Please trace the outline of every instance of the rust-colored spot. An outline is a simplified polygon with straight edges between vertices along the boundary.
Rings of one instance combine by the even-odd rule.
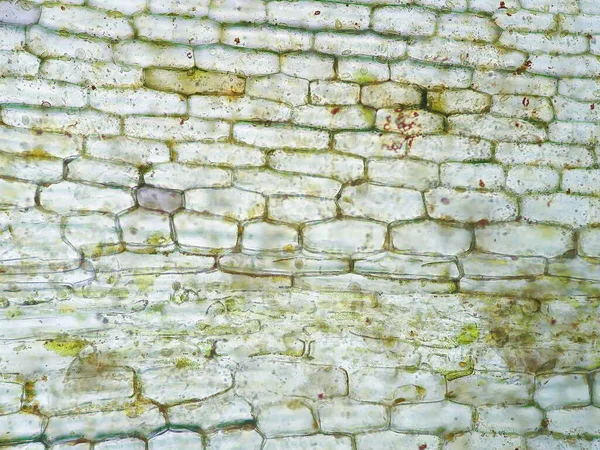
[[[515,127],[519,128],[521,126],[520,123],[516,122],[515,123]]]
[[[237,36],[235,39],[234,37],[234,41],[236,44],[240,44],[240,40]]]
[[[520,74],[524,73],[527,69],[531,67],[532,63],[530,60],[527,60],[527,61],[518,68],[517,68],[515,72],[516,74]]]
[[[321,12],[317,10],[317,11],[314,12],[314,15],[317,16],[321,14]]]
[[[441,203],[445,205],[448,205],[450,202],[451,201],[447,198],[445,197],[441,199]]]
[[[591,104],[590,107],[591,110],[594,110],[595,108],[595,104]]]
[[[548,208],[549,207],[551,206],[552,200],[550,200],[546,203]]]
[[[421,445],[420,444],[418,448],[419,450],[423,450],[427,449],[427,444],[422,444]]]
[[[557,319],[551,319],[551,325],[555,325],[557,321],[555,320]]]
[[[506,6],[505,2],[504,1],[500,1],[500,4],[499,9],[509,9]]]
[[[480,187],[483,188],[486,186],[485,183],[482,179],[480,179],[478,184],[479,184]]]
[[[382,148],[386,148],[385,149],[390,151],[397,152],[401,150],[402,148],[403,142],[398,143],[394,141],[394,142],[391,143],[391,145],[382,144]]]
[[[487,226],[489,223],[490,222],[486,219],[482,219],[476,222],[476,226],[481,227]]]
[[[419,115],[419,113],[415,111],[414,113],[413,111],[413,115],[414,117],[418,117]]]
[[[331,112],[332,115],[335,115],[340,112],[341,108],[340,107],[336,107],[332,109]]]
[[[318,396],[319,399],[323,399],[324,398],[324,394],[323,393],[319,393]]]

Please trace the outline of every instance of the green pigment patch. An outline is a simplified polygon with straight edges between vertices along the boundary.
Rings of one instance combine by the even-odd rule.
[[[462,369],[455,370],[441,371],[448,381],[451,381],[463,377],[471,375],[474,371],[475,363],[471,358],[460,362],[458,366]]]
[[[146,240],[146,243],[150,245],[157,246],[161,246],[169,243],[170,241],[170,236],[164,234],[164,233],[157,231],[153,232],[152,232]]]
[[[178,369],[196,369],[200,366],[195,362],[188,358],[183,357],[185,358],[178,358],[175,362],[175,368]]]
[[[88,345],[87,341],[80,339],[71,338],[64,336],[45,342],[44,347],[48,350],[56,353],[61,356],[66,356],[77,357],[82,350]]]
[[[464,325],[459,333],[456,337],[457,343],[460,345],[467,345],[477,341],[479,337],[479,329],[477,325],[473,323]]]

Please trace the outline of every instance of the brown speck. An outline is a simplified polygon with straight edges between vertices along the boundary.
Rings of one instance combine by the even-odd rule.
[[[450,202],[451,201],[447,198],[445,197],[441,199],[441,203],[445,205],[448,205]]]
[[[65,11],[64,10],[66,9],[65,6],[61,6],[61,10]]]
[[[570,194],[571,193],[571,189],[569,187],[566,191],[567,194]]]
[[[500,1],[500,4],[499,9],[509,9],[506,6],[505,2],[504,1]]]
[[[314,12],[314,15],[317,16],[321,14],[321,12],[317,10],[317,11]]]
[[[528,60],[518,68],[516,70],[516,74],[521,74],[531,67],[532,63],[530,60]]]
[[[482,219],[475,223],[479,227],[483,227],[488,225],[489,223],[490,222],[486,219]]]
[[[526,107],[528,107],[530,103],[530,100],[526,97],[524,97],[522,101],[522,104]]]
[[[332,115],[336,115],[339,111],[340,113],[341,108],[340,107],[336,107],[332,109],[331,112]]]
[[[318,396],[319,399],[323,399],[324,398],[324,394],[323,393],[319,393]]]
[[[36,129],[35,132],[36,135],[42,135],[43,133],[43,131],[39,129]]]
[[[367,324],[371,324],[371,319],[367,317],[365,320],[366,325]]]
[[[413,111],[413,115],[414,117],[418,117],[419,115],[419,113],[415,111],[414,113]]]
[[[556,319],[551,319],[551,325],[555,325],[556,323]]]
[[[595,108],[595,104],[591,104],[590,107],[591,110],[594,110]]]
[[[91,88],[92,90],[96,90],[96,86],[92,85]]]
[[[240,44],[240,40],[239,37],[235,37],[237,38],[234,38],[234,42],[237,44]]]
[[[421,445],[420,444],[418,448],[419,450],[423,450],[427,449],[427,444],[422,444]]]
[[[551,206],[552,200],[550,200],[546,203],[548,208],[549,207]]]
[[[72,137],[72,134],[66,131],[65,130],[65,135],[70,138]],[[41,131],[40,129],[40,133],[41,135]]]
[[[483,188],[486,186],[484,181],[480,179],[479,181],[479,185],[482,189]]]
[[[521,126],[520,123],[516,122],[515,123],[515,127],[519,128]]]

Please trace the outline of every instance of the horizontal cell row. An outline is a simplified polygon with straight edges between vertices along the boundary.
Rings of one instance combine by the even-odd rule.
[[[198,3],[187,2],[183,3],[136,0],[126,7],[115,2],[89,2],[87,8],[76,2],[69,1],[64,5],[29,6],[26,10],[21,4],[2,4],[0,11],[0,21],[24,25],[38,23],[47,27],[113,39],[131,38],[135,33],[142,36],[167,41],[176,41],[177,32],[184,30],[190,33],[201,24],[205,24],[204,35],[218,39],[218,32],[208,25],[212,21],[228,23],[240,22],[258,24],[266,23],[311,30],[366,30],[370,28],[381,33],[420,36],[437,35],[491,41],[497,39],[498,29],[534,31],[554,31],[556,26],[552,18],[552,14],[560,13],[572,15],[583,13],[583,17],[572,16],[560,24],[563,31],[594,33],[599,28],[593,24],[593,17],[586,17],[585,13],[599,13],[588,5],[582,5],[581,12],[574,0],[565,6],[537,0],[521,5],[526,9],[519,9],[519,3],[513,0],[503,3],[504,7],[490,0],[479,0],[472,3],[469,9],[475,13],[486,12],[495,14],[490,18],[467,13],[466,0],[455,1],[451,4],[443,3],[438,0],[418,0],[412,4],[378,0],[372,9],[367,1],[343,5],[314,1],[292,2],[288,1],[236,0],[202,1]],[[155,14],[169,14],[173,16],[146,16],[145,11]],[[126,18],[123,14],[136,14],[133,19]],[[106,13],[107,9],[117,11],[122,14]],[[435,11],[436,7],[444,10],[442,14]],[[448,10],[460,12],[447,14]],[[462,30],[469,28],[471,32],[467,33]],[[99,10],[92,7],[104,8]]]
[[[343,218],[302,225],[299,230],[297,224],[282,225],[258,219],[240,224],[230,214],[223,217],[209,216],[188,210],[180,210],[180,198],[169,193],[158,193],[152,188],[144,188],[138,194],[141,207],[132,209],[116,217],[105,214],[72,215],[64,218],[32,208],[23,212],[13,211],[0,225],[2,230],[13,229],[12,238],[17,249],[40,245],[38,236],[43,228],[48,243],[52,242],[51,232],[59,242],[62,230],[66,239],[79,251],[90,254],[98,247],[118,247],[122,243],[133,249],[171,250],[176,242],[199,253],[213,254],[240,248],[251,252],[282,253],[292,254],[301,247],[310,252],[320,252],[349,256],[395,250],[403,254],[448,256],[463,255],[472,250],[515,257],[539,257],[522,261],[521,265],[531,263],[533,272],[520,274],[537,275],[544,272],[544,262],[539,258],[556,258],[576,251],[583,257],[600,258],[600,228],[583,228],[576,233],[564,227],[518,222],[490,224],[476,224],[474,228],[456,224],[427,220],[410,221],[389,226],[356,218]],[[315,210],[325,212],[326,202],[301,204],[302,199],[281,198],[269,199],[269,209],[281,212],[312,206]],[[484,255],[471,254],[462,261],[466,271],[472,274],[503,259],[489,255]],[[550,264],[550,274],[568,276],[570,270],[585,273],[586,265],[584,260],[559,260]],[[247,214],[251,216],[254,209],[258,214],[266,207],[261,196],[249,196],[244,200]],[[370,259],[375,266],[386,267],[386,258],[393,268],[394,257],[402,266],[402,256],[381,254]],[[168,204],[176,213],[172,215],[146,208],[155,208],[157,204]],[[220,203],[221,197],[206,197],[204,192],[198,201]],[[517,271],[520,263],[507,264]],[[590,263],[590,277],[596,272]],[[236,212],[236,202],[232,202],[231,210]],[[227,205],[217,205],[224,209]]]
[[[600,202],[599,198],[561,193],[524,195],[519,199],[503,192],[491,192],[441,187],[426,190],[423,194],[419,190],[368,183],[357,184],[341,188],[341,183],[331,179],[302,175],[292,175],[261,169],[241,169],[236,171],[233,183],[227,170],[215,168],[189,168],[183,171],[169,165],[157,167],[145,181],[159,188],[194,189],[187,196],[190,203],[187,208],[206,213],[243,219],[262,216],[264,212],[264,201],[261,196],[294,196],[288,206],[275,199],[273,206],[278,211],[273,218],[286,222],[305,222],[330,218],[334,213],[332,199],[339,195],[337,203],[341,215],[383,222],[405,221],[428,217],[449,221],[484,224],[491,222],[507,222],[522,218],[527,221],[580,227],[600,223]],[[133,207],[135,203],[130,190],[116,187],[101,187],[64,181],[39,188],[39,202],[44,209],[67,215],[96,211],[116,214]],[[2,205],[25,207],[33,206],[32,197],[36,191],[36,186],[21,182],[3,181]],[[196,191],[197,180],[187,186],[184,179],[174,187],[172,181],[160,181],[165,174],[179,174],[190,179],[195,175],[206,177]],[[293,202],[302,207],[302,211],[287,211]],[[403,209],[388,209],[389,204],[403,205]],[[218,186],[221,190],[201,190]],[[244,203],[233,205],[238,199]],[[304,196],[320,198],[316,200]]]
[[[533,376],[521,373],[481,372],[446,378],[438,373],[390,368],[361,367],[345,372],[337,367],[307,364],[295,359],[256,358],[243,361],[235,374],[223,365],[201,357],[185,357],[162,366],[150,366],[137,374],[139,386],[145,397],[168,407],[168,423],[173,429],[214,431],[232,425],[257,426],[265,437],[272,438],[310,434],[321,431],[328,433],[361,433],[391,428],[395,432],[422,433],[437,442],[435,437],[477,429],[481,432],[523,435],[548,429],[565,435],[598,434],[598,408],[591,405],[598,402],[598,374],[577,373]],[[23,384],[8,382],[0,383],[2,410],[0,428],[5,442],[42,438],[48,442],[101,439],[107,436],[151,436],[167,427],[164,417],[153,404],[137,405],[136,414],[128,413],[127,406],[133,394],[134,372],[128,367],[108,367],[97,385],[90,384],[99,371],[81,362],[69,371],[48,371],[43,378],[27,387],[33,394],[27,394]],[[37,404],[41,416],[21,412],[22,398]]]
[[[129,89],[109,87],[91,88],[40,79],[5,78],[0,85],[0,102],[6,104],[41,105],[45,108],[56,107],[82,108],[89,106],[96,110],[117,115],[173,115],[243,121],[290,122],[297,125],[330,129],[366,129],[374,127],[407,135],[440,133],[444,127],[444,117],[421,109],[424,94],[419,88],[402,83],[386,82],[361,87],[357,84],[337,81],[317,81],[309,85],[308,81],[280,75],[248,81],[247,90],[250,96],[194,95],[187,98],[179,94],[143,88]],[[561,96],[543,97],[501,94],[492,96],[467,89],[455,89],[440,91],[429,91],[426,97],[428,110],[447,115],[471,115],[491,112],[493,116],[481,116],[482,127],[496,128],[497,140],[515,139],[511,135],[524,136],[525,141],[543,140],[546,133],[527,123],[520,124],[525,130],[515,130],[504,116],[540,122],[549,122],[553,120],[600,123],[600,116],[593,103],[580,101]],[[449,116],[449,128],[460,131],[462,126],[461,116]],[[173,71],[167,71],[165,84],[157,87],[165,87],[172,82]],[[414,130],[408,130],[406,122],[414,123]],[[270,93],[266,85],[277,91]],[[310,105],[307,104],[310,85]],[[149,84],[162,83],[156,80]]]
[[[380,185],[426,191],[438,187],[470,189],[482,192],[505,190],[517,194],[565,192],[569,194],[600,195],[600,172],[596,169],[566,169],[561,171],[554,168],[519,164],[506,167],[500,164],[451,162],[438,164],[416,159],[378,159],[365,162],[360,157],[326,152],[275,151],[269,154],[252,147],[222,144],[198,144],[176,146],[178,158],[183,164],[160,162],[142,170],[134,165],[122,162],[129,154],[118,155],[119,161],[104,160],[102,156],[111,157],[110,147],[117,148],[124,141],[100,142],[88,154],[98,151],[102,159],[78,157],[66,162],[57,158],[19,157],[0,152],[0,176],[40,184],[59,183],[63,178],[69,181],[93,183],[110,187],[134,187],[147,184],[166,189],[177,190],[236,187],[265,195],[292,194],[332,198],[340,192],[342,209],[349,207],[344,199],[362,193],[368,186],[360,188],[356,183],[361,180]],[[311,181],[313,187],[300,187],[290,191],[288,184],[299,180]],[[409,219],[411,214],[395,214],[396,220]],[[570,158],[576,157],[577,147],[572,145]],[[272,181],[272,186],[260,186],[261,181]],[[583,156],[591,158],[589,151],[582,147]],[[161,145],[146,143],[150,146],[160,151]],[[4,195],[4,203],[10,203],[10,195]],[[148,157],[159,159],[158,152]],[[343,182],[354,185],[342,188]],[[223,191],[223,199],[227,198],[227,191]],[[238,168],[231,172],[230,165]],[[401,191],[388,190],[389,194]],[[412,201],[421,202],[416,196]],[[169,158],[167,147],[165,159]],[[131,159],[144,155],[133,155]],[[82,209],[72,206],[71,210]]]
[[[133,137],[108,135],[94,136],[97,131],[110,133],[112,129],[111,116],[82,111],[78,114],[65,110],[12,109],[4,107],[3,119],[21,127],[0,127],[0,151],[9,159],[11,154],[42,163],[39,159],[72,158],[82,155],[115,163],[126,163],[135,166],[147,166],[169,162],[172,158],[182,164],[239,167],[256,167],[264,165],[270,150],[295,160],[296,172],[300,171],[297,162],[314,157],[320,167],[328,159],[358,162],[358,158],[340,158],[344,155],[369,159],[366,166],[382,177],[386,179],[384,161],[401,169],[404,165],[418,164],[425,177],[430,178],[429,164],[421,160],[442,163],[446,162],[489,163],[496,161],[505,166],[532,165],[549,167],[531,167],[521,169],[532,171],[541,179],[552,179],[552,169],[591,168],[595,164],[596,156],[593,147],[585,146],[582,126],[592,124],[560,122],[555,127],[570,126],[569,135],[579,133],[580,144],[534,143],[501,142],[496,144],[478,136],[439,135],[405,136],[392,132],[346,131],[330,132],[291,126],[269,126],[262,124],[237,123],[233,127],[233,143],[229,143],[230,128],[221,122],[205,121],[193,118],[186,119],[149,117],[134,117],[125,119],[125,127]],[[587,192],[595,192],[592,174]],[[323,156],[326,150],[335,151],[339,155]],[[515,180],[506,183],[518,192]],[[333,175],[337,170],[323,172],[324,166],[318,172]],[[527,183],[531,177],[521,176],[521,182]],[[312,150],[312,153],[294,152],[290,150]],[[304,165],[306,173],[314,173],[308,166]],[[407,157],[414,161],[395,161]],[[92,134],[84,140],[80,134]],[[141,131],[144,126],[148,126],[146,134]],[[549,190],[555,182],[548,182]],[[168,145],[173,147],[172,156]],[[573,190],[575,185],[565,187]],[[119,172],[118,164],[113,168]],[[114,133],[119,125],[117,120]]]
[[[348,70],[340,73],[352,76],[352,65],[369,72],[361,74],[362,81],[373,81],[390,78],[390,71],[400,73],[402,69],[402,62],[387,63],[386,59],[402,59],[407,56],[421,62],[444,66],[465,66],[473,68],[535,73],[544,75],[593,78],[600,64],[594,55],[600,54],[600,40],[574,35],[552,39],[555,49],[548,49],[548,39],[542,34],[532,40],[531,34],[512,32],[503,41],[507,47],[501,47],[488,43],[455,40],[443,37],[422,38],[408,44],[402,41],[392,41],[370,35],[365,37],[373,43],[361,50],[363,35],[350,40],[343,36],[344,44],[334,44],[341,37],[325,35],[321,40],[315,38],[315,51],[288,43],[296,39],[293,33],[286,37],[283,30],[257,29],[240,30],[246,34],[253,30],[255,44],[244,39],[245,48],[237,35],[231,44],[208,43],[198,46],[178,44],[157,44],[144,40],[124,40],[112,44],[93,38],[83,39],[73,36],[64,36],[37,25],[28,30],[26,42],[27,55],[18,55],[26,69],[33,70],[38,56],[45,58],[68,58],[91,62],[113,62],[145,68],[160,67],[175,69],[190,69],[196,67],[203,70],[238,73],[251,76],[293,72],[298,63],[297,58],[311,61],[313,66],[304,68],[314,79],[331,77],[327,72],[316,76],[317,66],[328,66],[336,55]],[[13,41],[2,47],[7,56],[21,48],[20,41],[13,36]],[[462,72],[470,70],[448,67],[440,70]],[[181,40],[185,36],[188,42],[195,38],[183,30]],[[547,52],[560,50],[559,55]],[[280,55],[271,50],[287,52]],[[265,42],[274,42],[267,47]]]

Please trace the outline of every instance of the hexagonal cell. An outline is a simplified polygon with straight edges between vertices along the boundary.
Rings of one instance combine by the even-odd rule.
[[[123,232],[123,239],[128,250],[135,251],[153,250],[154,251],[168,251],[174,249],[174,243],[171,236],[170,219],[168,214],[150,211],[139,208],[133,211],[125,213],[119,217],[120,224]]]
[[[120,252],[123,248],[118,235],[114,216],[99,214],[89,214],[91,215],[69,217],[66,222],[64,234],[67,241],[86,256],[94,257],[107,254]]]
[[[163,189],[150,186],[143,186],[136,191],[137,202],[141,208],[163,212],[171,213],[177,210],[183,206],[183,194],[179,191],[167,189]]]
[[[238,228],[235,223],[220,219],[212,218],[185,211],[174,215],[174,226],[177,241],[182,251],[204,254],[214,254],[233,249],[237,243]]]

